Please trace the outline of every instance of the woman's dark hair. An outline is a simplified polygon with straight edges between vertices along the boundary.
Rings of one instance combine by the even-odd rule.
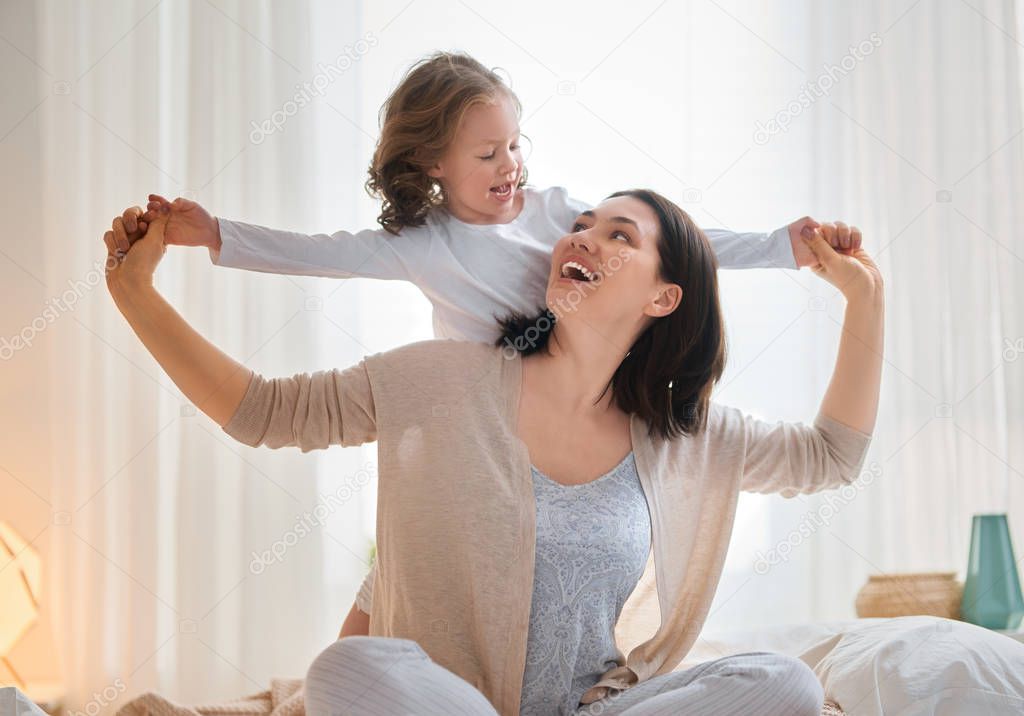
[[[440,181],[427,174],[428,169],[437,163],[455,139],[466,112],[475,105],[495,103],[502,95],[510,99],[518,117],[522,109],[518,98],[501,76],[466,53],[437,51],[413,65],[380,108],[381,131],[370,166],[365,188],[371,196],[382,200],[382,209],[377,221],[386,231],[396,235],[405,227],[422,226],[431,209],[448,205],[448,198]],[[526,185],[528,173],[524,165],[518,188]]]
[[[686,212],[658,193],[643,188],[614,192],[608,198],[627,196],[640,200],[653,210],[658,220],[658,243],[661,279],[683,287],[682,301],[671,314],[655,319],[638,338],[614,374],[610,384],[613,400],[626,413],[635,413],[647,423],[649,434],[668,439],[698,433],[706,427],[712,389],[723,373],[726,361],[726,338],[718,291],[716,256],[706,236]],[[500,347],[511,346],[523,356],[545,349],[557,318],[547,307],[531,318],[518,313],[498,320],[503,334],[495,344]]]

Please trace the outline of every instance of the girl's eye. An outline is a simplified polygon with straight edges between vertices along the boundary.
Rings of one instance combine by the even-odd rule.
[[[576,232],[579,227],[583,227],[584,226],[580,223],[575,223],[572,227],[572,232]]]
[[[489,160],[495,158],[495,154],[493,151],[490,155],[479,158],[483,160]],[[520,149],[520,145],[512,145],[510,148],[511,151],[517,151]]]
[[[625,232],[619,231],[617,231],[612,234],[613,238],[615,236],[622,236],[628,243],[629,241],[629,236]]]

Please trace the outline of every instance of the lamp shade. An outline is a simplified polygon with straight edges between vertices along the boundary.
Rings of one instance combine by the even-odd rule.
[[[36,550],[5,522],[0,522],[0,657],[7,655],[26,630],[33,625],[37,616],[41,581],[41,560]]]
[[[1024,614],[1024,604],[1006,514],[985,514],[973,516],[969,560],[961,606],[961,616],[965,621],[991,629],[1017,629]]]

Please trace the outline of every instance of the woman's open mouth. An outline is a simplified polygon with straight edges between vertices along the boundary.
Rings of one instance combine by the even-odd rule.
[[[513,194],[513,183],[506,183],[490,189],[490,193],[497,199],[500,201],[506,201],[512,198]]]
[[[575,261],[570,260],[562,264],[560,271],[560,277],[568,280],[588,283],[593,281],[597,278],[597,274],[581,264]]]

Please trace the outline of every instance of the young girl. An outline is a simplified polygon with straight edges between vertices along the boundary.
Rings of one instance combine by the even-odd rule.
[[[411,281],[433,304],[433,328],[436,336],[490,342],[498,336],[495,318],[515,312],[532,316],[543,304],[553,245],[591,205],[570,197],[562,186],[539,190],[529,186],[520,148],[520,101],[499,76],[466,54],[438,52],[413,66],[382,107],[382,132],[369,170],[368,191],[382,200],[381,229],[308,235],[276,230],[211,216],[199,204],[179,197],[172,202],[152,194],[146,212],[134,206],[115,219],[104,239],[112,253],[125,252],[164,207],[170,216],[164,229],[165,244],[207,247],[216,265],[273,273],[343,278],[362,277]],[[819,224],[806,216],[769,234],[706,230],[721,268],[781,267],[793,269],[817,263],[801,238],[802,228]],[[340,635],[367,634],[375,571],[370,569]],[[858,249],[860,236],[839,222],[830,239],[835,249]]]

